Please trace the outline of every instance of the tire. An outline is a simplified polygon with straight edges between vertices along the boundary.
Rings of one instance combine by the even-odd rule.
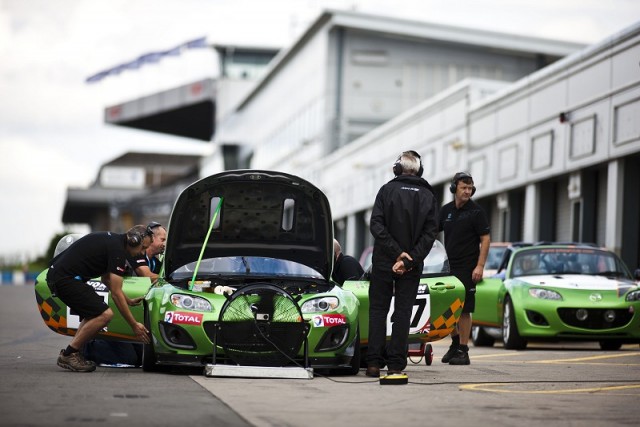
[[[481,326],[472,326],[471,337],[474,346],[481,347],[491,347],[495,344],[495,339],[486,333]]]
[[[426,345],[425,343],[424,353],[425,363],[427,366],[431,366],[433,361],[433,349],[432,345],[427,343]]]
[[[156,356],[155,351],[153,345],[153,336],[150,344],[143,344],[142,359],[142,368],[144,372],[159,372],[160,370],[159,366],[156,363]],[[148,310],[145,308],[144,320],[144,324],[147,330],[151,331],[149,316]]]
[[[361,366],[361,357],[360,338],[359,327],[356,332],[355,342],[356,342],[353,355],[350,363],[351,367],[347,369],[346,373],[349,375],[357,375]]]
[[[613,351],[618,350],[621,348],[622,344],[620,341],[614,340],[607,340],[605,341],[600,341],[599,343],[601,350],[609,351]]]
[[[503,316],[503,340],[505,349],[520,350],[525,349],[527,345],[527,341],[520,336],[517,325],[512,302],[508,296],[505,300]]]

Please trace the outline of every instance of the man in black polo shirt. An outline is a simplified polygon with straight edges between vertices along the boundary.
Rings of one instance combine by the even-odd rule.
[[[87,361],[92,361],[100,365],[113,367],[118,366],[128,367],[133,366],[140,366],[142,362],[142,345],[138,343],[100,339],[91,339],[84,348],[83,355]],[[128,257],[128,262],[137,277],[149,277],[154,284],[158,277],[163,262],[157,257],[164,252],[167,234],[165,229],[160,223],[153,221],[146,226],[146,233],[152,240],[147,249],[134,257]]]
[[[52,260],[47,275],[47,282],[53,293],[78,314],[82,320],[79,327],[69,346],[60,352],[57,363],[60,367],[78,372],[87,372],[94,371],[96,367],[95,363],[86,361],[79,350],[104,327],[109,323],[113,316],[113,312],[98,293],[85,283],[89,280],[98,276],[108,288],[116,306],[139,340],[145,343],[150,343],[148,333],[143,324],[136,321],[129,309],[129,305],[138,305],[143,298],[130,299],[122,291],[123,275],[125,271],[127,256],[134,256],[143,252],[151,241],[144,226],[135,226],[124,234],[108,232],[93,232],[81,238]]]
[[[454,200],[441,208],[439,218],[439,231],[444,231],[444,243],[450,265],[451,271],[464,285],[466,290],[465,302],[456,329],[452,334],[452,343],[449,349],[442,359],[442,363],[448,363],[452,365],[469,365],[468,344],[472,322],[471,314],[474,312],[476,283],[482,280],[484,266],[488,253],[490,241],[490,229],[486,215],[482,208],[471,199],[476,190],[472,176],[464,172],[457,172],[451,181],[450,190],[454,195]]]

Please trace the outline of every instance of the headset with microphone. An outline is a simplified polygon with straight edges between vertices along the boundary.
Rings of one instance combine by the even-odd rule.
[[[403,155],[410,155],[414,157],[418,160],[419,164],[419,169],[416,176],[421,177],[424,170],[421,160],[421,156],[414,150],[409,150],[402,153],[397,159],[393,165],[393,171],[395,176],[399,176],[403,174],[404,170],[401,161]]]
[[[141,244],[142,241],[144,237],[142,234],[136,231],[132,231],[127,233],[127,242],[128,246],[132,247],[136,247]]]
[[[469,173],[465,172],[459,172],[454,175],[454,176],[451,182],[449,189],[451,193],[455,194],[457,190],[457,186],[459,181],[461,180],[470,179],[473,183],[473,178]],[[475,185],[472,186],[472,191],[471,196],[475,195],[476,189]]]
[[[136,226],[129,230],[126,234],[127,241],[127,245],[131,247],[136,247],[141,244],[145,237],[153,236],[153,228],[161,225],[154,222],[145,227],[146,226]]]

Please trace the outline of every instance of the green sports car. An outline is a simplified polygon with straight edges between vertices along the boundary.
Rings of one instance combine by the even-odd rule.
[[[617,350],[624,343],[640,343],[640,287],[618,256],[611,251],[586,244],[532,244],[511,246],[506,252],[497,276],[486,278],[477,285],[476,308],[473,317],[472,342],[477,346],[492,346],[496,339],[501,339],[507,349],[526,349],[528,340],[543,341],[575,340],[580,341],[598,341],[602,350]]]
[[[281,172],[243,170],[225,172],[208,177],[191,184],[179,195],[171,215],[161,277],[154,285],[144,277],[125,277],[123,289],[130,298],[145,295],[144,305],[132,307],[133,315],[151,331],[152,343],[143,346],[143,370],[154,371],[168,365],[277,367],[296,366],[307,368],[328,369],[357,374],[362,362],[362,351],[366,350],[368,321],[368,283],[367,279],[346,282],[342,288],[330,279],[333,263],[333,224],[328,200],[320,190],[303,179]],[[442,338],[450,333],[459,317],[464,298],[464,287],[448,273],[446,255],[443,249],[435,248],[426,263],[435,271],[426,273],[415,308],[411,342],[422,343]],[[79,323],[79,318],[48,290],[45,270],[37,279],[35,290],[40,313],[47,326],[58,333],[73,336]],[[102,338],[134,342],[135,337],[115,306],[104,284],[95,279],[87,283],[105,296],[115,315],[107,328],[99,334]]]

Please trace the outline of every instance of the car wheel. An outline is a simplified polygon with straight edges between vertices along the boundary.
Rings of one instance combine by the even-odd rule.
[[[156,358],[155,351],[153,345],[153,336],[150,344],[143,344],[142,357],[142,367],[143,371],[148,372],[158,372],[159,368],[156,362]],[[149,314],[147,309],[145,309],[144,320],[144,324],[147,330],[151,331],[150,325]]]
[[[496,340],[485,332],[484,328],[477,326],[472,326],[471,337],[474,346],[483,347],[492,347]]]
[[[605,341],[600,341],[599,344],[601,349],[607,351],[612,351],[619,350],[623,344],[619,341],[615,340],[607,340]]]
[[[527,341],[520,336],[517,326],[513,306],[511,300],[507,297],[504,304],[503,321],[503,340],[505,349],[509,349],[518,350],[525,349],[527,345]]]

